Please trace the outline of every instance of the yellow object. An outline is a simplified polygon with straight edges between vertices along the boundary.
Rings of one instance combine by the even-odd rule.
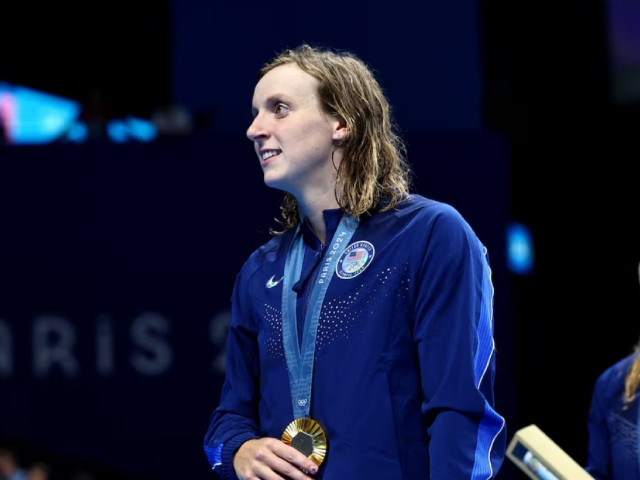
[[[507,449],[507,457],[511,460],[525,473],[534,480],[595,480],[581,466],[534,424],[532,424],[517,431],[513,437]]]

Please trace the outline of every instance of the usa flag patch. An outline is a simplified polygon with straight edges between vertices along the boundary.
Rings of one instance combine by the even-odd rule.
[[[336,265],[336,274],[339,278],[346,279],[352,278],[362,273],[372,261],[375,254],[375,248],[370,242],[364,241],[359,241],[351,244],[343,251]]]

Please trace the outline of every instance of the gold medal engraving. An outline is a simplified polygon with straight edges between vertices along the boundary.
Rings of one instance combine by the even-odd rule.
[[[321,425],[311,418],[303,417],[295,420],[287,426],[282,436],[282,442],[295,448],[305,455],[317,465],[321,465],[327,453],[327,440],[325,432]]]

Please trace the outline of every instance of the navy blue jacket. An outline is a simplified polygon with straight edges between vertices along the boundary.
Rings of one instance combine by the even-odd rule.
[[[328,453],[315,478],[327,480],[363,479],[376,480],[446,480],[493,479],[505,456],[505,421],[494,409],[495,349],[493,335],[493,289],[487,251],[466,221],[452,206],[415,195],[395,209],[363,217],[344,254],[357,259],[345,274],[345,263],[337,266],[322,305],[316,340],[310,413],[327,431]],[[224,479],[237,479],[231,462],[233,454],[245,440],[267,436],[280,438],[286,426],[294,419],[282,335],[281,302],[285,258],[294,234],[292,230],[275,237],[252,253],[237,276],[232,299],[232,314],[228,338],[226,374],[219,405],[213,412],[203,446],[214,471]],[[293,288],[299,292],[298,318],[304,318],[305,301],[321,262],[321,245],[306,223],[301,226],[307,249],[301,279]],[[326,211],[325,218],[330,239],[340,219],[339,211]]]
[[[588,450],[586,471],[597,480],[640,480],[638,448],[638,414],[639,402],[637,397],[624,409],[624,386],[626,373],[638,354],[634,354],[620,360],[606,369],[598,378],[594,384],[588,420]]]

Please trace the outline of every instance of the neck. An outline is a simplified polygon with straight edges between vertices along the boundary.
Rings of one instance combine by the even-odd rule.
[[[324,244],[327,242],[326,234],[327,236],[325,220],[323,213],[326,210],[339,208],[339,205],[333,196],[331,201],[312,203],[314,204],[301,204],[299,201],[299,208],[301,217],[306,219],[319,240]]]
[[[312,229],[323,245],[327,242],[326,236],[327,234],[326,230],[326,226],[323,214],[324,209],[320,210],[315,210],[304,215],[311,226]],[[337,208],[337,204],[336,206],[328,207],[329,208]]]
[[[323,181],[320,179],[314,183],[312,187],[301,191],[299,195],[295,195],[297,200],[299,212],[301,218],[306,218],[315,234],[316,234],[323,244],[327,242],[326,235],[326,228],[323,213],[326,210],[339,208],[340,206],[337,200],[336,190],[335,177],[330,177],[329,181]]]

